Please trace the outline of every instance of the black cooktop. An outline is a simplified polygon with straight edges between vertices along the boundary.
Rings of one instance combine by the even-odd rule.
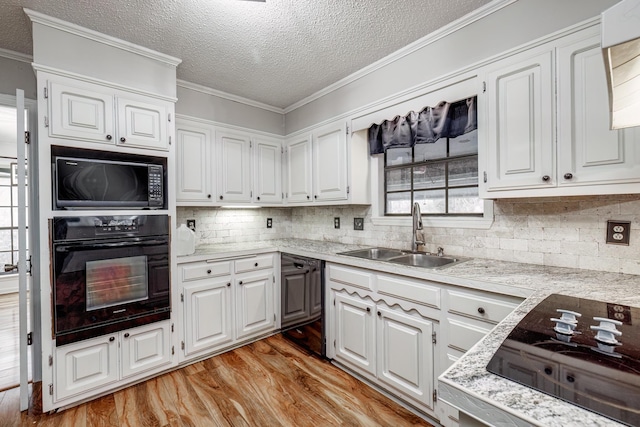
[[[554,293],[541,302],[522,319],[504,341],[487,366],[488,371],[631,426],[640,426],[640,308],[562,295]]]

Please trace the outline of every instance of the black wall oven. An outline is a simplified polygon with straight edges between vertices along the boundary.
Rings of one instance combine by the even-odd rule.
[[[57,346],[169,318],[170,306],[169,216],[164,215],[134,215],[130,216],[104,216],[58,217],[53,219],[54,321],[54,331]]]

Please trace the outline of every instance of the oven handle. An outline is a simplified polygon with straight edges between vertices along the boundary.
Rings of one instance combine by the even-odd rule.
[[[101,243],[97,242],[84,242],[75,244],[59,245],[55,248],[57,252],[68,252],[74,249],[102,249],[137,246],[154,246],[168,244],[168,239],[146,239],[144,240],[131,240],[124,242],[105,242]]]

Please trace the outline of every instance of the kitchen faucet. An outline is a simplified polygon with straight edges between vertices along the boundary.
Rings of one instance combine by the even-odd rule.
[[[418,232],[423,229],[420,207],[418,202],[415,202],[413,206],[412,213],[413,220],[412,239],[412,245],[411,249],[413,252],[417,252],[420,245],[425,245],[423,233],[420,233],[421,237],[422,238],[418,239]]]

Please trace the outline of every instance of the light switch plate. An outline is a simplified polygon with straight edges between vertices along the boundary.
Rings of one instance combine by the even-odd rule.
[[[354,218],[354,230],[363,230],[364,228],[364,218]]]
[[[630,234],[631,222],[627,221],[608,220],[607,225],[606,244],[629,245],[630,238]]]

